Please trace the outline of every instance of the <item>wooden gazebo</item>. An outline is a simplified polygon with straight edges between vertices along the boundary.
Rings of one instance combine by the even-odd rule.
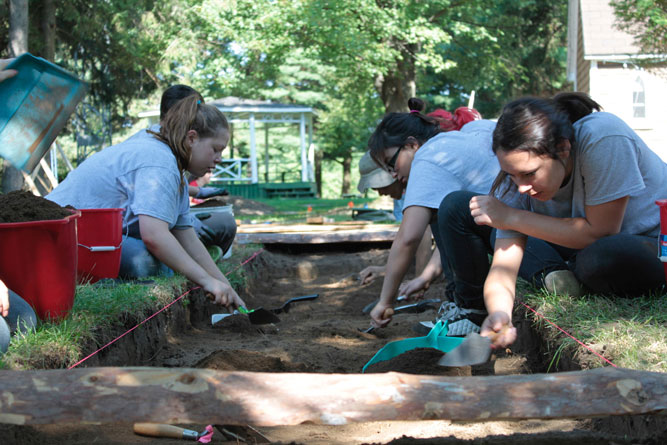
[[[223,159],[213,174],[213,183],[224,184],[230,193],[250,198],[279,196],[286,197],[302,197],[315,196],[314,163],[314,150],[312,142],[313,124],[313,111],[311,107],[276,103],[267,101],[228,97],[206,102],[219,108],[228,118],[232,127],[232,135],[234,135],[234,129],[244,125],[248,127],[250,156],[246,158],[234,157]],[[301,169],[300,181],[294,182],[279,181],[269,182],[269,132],[272,127],[299,124],[300,159]],[[264,152],[263,156],[264,172],[264,181],[260,183],[259,167],[257,147],[257,133],[259,129],[264,129]],[[159,122],[159,110],[152,110],[140,113],[138,117],[147,118],[151,124]],[[233,140],[230,144],[234,148]]]

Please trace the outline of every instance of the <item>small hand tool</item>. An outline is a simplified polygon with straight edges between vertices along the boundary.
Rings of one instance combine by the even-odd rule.
[[[453,367],[470,366],[484,363],[488,361],[492,351],[491,345],[495,339],[509,328],[505,325],[500,332],[491,334],[489,338],[473,332],[468,334],[460,345],[443,356],[438,362],[440,366]]]
[[[183,428],[172,425],[152,423],[135,423],[133,429],[135,434],[153,437],[158,437],[182,439],[197,441],[204,443],[210,442],[210,439],[213,434],[213,430],[211,426],[207,426],[205,430],[200,433],[196,431]]]

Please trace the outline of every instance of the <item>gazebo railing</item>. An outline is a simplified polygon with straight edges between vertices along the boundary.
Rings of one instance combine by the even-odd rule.
[[[252,182],[252,175],[243,173],[244,169],[249,173],[250,163],[250,158],[237,158],[233,159],[223,159],[216,167],[212,173],[211,182],[222,182],[241,181]]]

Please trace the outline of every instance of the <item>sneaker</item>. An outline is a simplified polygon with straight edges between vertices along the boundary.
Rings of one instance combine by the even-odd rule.
[[[439,309],[436,321],[448,321],[448,331],[447,336],[464,336],[472,332],[479,332],[481,324],[488,314],[486,311],[459,307],[455,302],[443,302]]]
[[[558,270],[548,273],[544,279],[544,286],[550,293],[557,294],[569,295],[573,297],[578,297],[583,295],[583,287],[572,271],[568,270]]]

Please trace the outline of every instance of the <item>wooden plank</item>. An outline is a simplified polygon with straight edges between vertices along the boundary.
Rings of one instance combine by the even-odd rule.
[[[236,243],[243,244],[255,243],[268,244],[284,243],[289,244],[320,244],[350,242],[388,242],[394,240],[399,227],[392,230],[364,231],[358,230],[352,231],[348,230],[344,230],[333,232],[289,233],[237,233],[235,239]]]
[[[665,413],[667,409],[667,374],[612,368],[550,374],[478,377],[445,377],[394,373],[372,374],[333,374],[224,372],[207,369],[141,368],[104,367],[67,370],[23,371],[0,371],[0,422],[11,424],[150,422],[175,424],[186,423],[265,426],[294,425],[310,422],[316,424],[339,425],[357,422],[399,420],[435,420],[476,421],[600,417],[614,415]]]
[[[31,176],[22,171],[21,172],[22,174],[25,182],[27,183],[29,188],[31,192],[37,196],[41,196],[41,194],[36,186],[36,185]]]
[[[237,227],[237,233],[329,233],[339,231],[357,231],[362,230],[365,232],[380,232],[390,230],[398,230],[399,225],[391,224],[370,224],[367,222],[350,222],[347,224],[323,224],[319,225],[303,224],[282,225],[276,224],[242,224]]]
[[[49,181],[51,186],[49,190],[53,190],[58,184],[58,182],[55,176],[50,167],[47,163],[44,158],[42,158],[39,163],[41,167],[44,172],[46,177]]]

